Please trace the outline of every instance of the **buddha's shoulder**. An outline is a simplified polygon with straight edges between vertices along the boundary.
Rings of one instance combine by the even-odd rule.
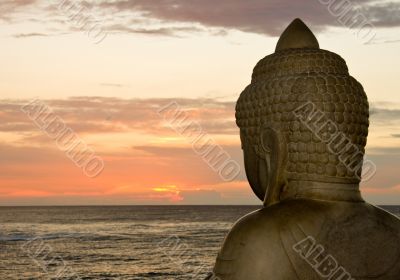
[[[264,241],[269,239],[265,237],[279,236],[281,230],[292,224],[294,225],[301,224],[303,228],[313,231],[311,226],[315,225],[316,230],[319,228],[319,224],[324,222],[332,209],[331,205],[322,202],[307,200],[290,200],[292,201],[287,201],[255,211],[245,216],[236,222],[229,234],[228,238],[242,239],[245,238],[258,238],[262,236]]]
[[[344,231],[354,228],[354,224],[360,224],[360,229],[364,230],[368,227],[374,230],[379,230],[382,234],[390,232],[395,235],[399,236],[400,232],[400,219],[396,216],[383,209],[367,203],[362,202],[358,203],[332,202],[309,200],[291,200],[258,210],[247,215],[236,222],[226,239],[245,240],[253,241],[260,238],[265,242],[275,243],[277,239],[281,239],[285,232],[289,231],[295,234],[310,236],[308,235],[319,236],[324,235],[325,229],[339,226]]]
[[[367,203],[364,205],[367,214],[382,225],[386,225],[387,224],[394,228],[398,231],[400,232],[400,218],[389,212],[388,211],[376,206]]]
[[[273,240],[277,233],[276,229],[281,219],[282,211],[276,211],[274,206],[271,208],[264,208],[253,212],[248,214],[237,221],[232,228],[228,234],[225,241],[225,245],[234,244],[242,244],[255,241],[255,239],[260,239],[260,236],[263,236],[262,241],[267,242]]]
[[[305,273],[304,279],[313,279],[311,275],[316,272],[309,271],[309,267],[304,266],[304,262],[293,248],[297,244],[301,244],[307,240],[314,240],[313,246],[322,246],[343,265],[352,269],[352,273],[360,278],[370,275],[383,275],[384,279],[398,279],[391,276],[400,273],[400,219],[377,207],[364,203],[345,203],[303,200],[294,200],[285,202],[250,213],[238,221],[230,231],[218,256],[215,271],[223,279],[245,279],[243,275],[271,274],[271,278],[253,278],[257,279],[289,279],[297,273]],[[380,256],[382,251],[386,252],[387,257]],[[361,255],[363,260],[358,261]],[[383,261],[376,262],[377,258]]]
[[[295,201],[297,202],[282,203],[255,211],[245,216],[235,223],[225,240],[221,250],[218,255],[216,264],[214,271],[221,279],[290,279],[295,277],[295,269],[290,262],[288,255],[294,252],[292,247],[297,241],[306,238],[301,227],[310,228],[318,228],[316,220],[308,222],[304,217],[310,217],[311,213],[317,213],[312,211],[317,206],[312,206],[306,201]],[[263,278],[257,277],[257,275],[263,275]],[[255,277],[249,278],[249,274]]]

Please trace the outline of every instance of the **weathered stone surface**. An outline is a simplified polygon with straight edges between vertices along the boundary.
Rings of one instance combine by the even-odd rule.
[[[359,189],[363,160],[369,125],[369,107],[367,97],[361,84],[350,76],[345,61],[338,55],[320,48],[317,40],[308,27],[297,18],[285,31],[279,41],[275,53],[264,58],[255,67],[251,83],[241,94],[236,106],[236,116],[241,138],[247,177],[254,192],[264,203],[264,208],[248,215],[237,222],[228,235],[218,256],[213,275],[210,279],[232,280],[345,279],[377,279],[400,280],[400,219],[363,201]]]

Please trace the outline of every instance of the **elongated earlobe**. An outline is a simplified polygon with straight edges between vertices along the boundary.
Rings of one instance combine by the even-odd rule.
[[[286,181],[285,175],[285,171],[287,158],[287,152],[286,141],[281,132],[277,129],[272,128],[267,126],[261,129],[260,138],[260,144],[263,151],[265,155],[265,171],[268,173],[266,177],[267,181],[266,182],[267,186],[264,199],[264,205],[266,206],[274,204],[280,202],[280,196],[281,190]],[[260,175],[264,177],[263,172],[260,172]]]

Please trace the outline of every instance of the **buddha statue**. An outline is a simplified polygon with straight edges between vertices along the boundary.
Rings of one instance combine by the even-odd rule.
[[[341,280],[400,280],[400,220],[393,215],[364,201],[359,189],[362,173],[362,166],[369,125],[369,107],[367,97],[361,84],[349,75],[346,63],[339,55],[319,48],[319,43],[311,31],[300,19],[296,19],[287,28],[279,39],[275,53],[264,58],[255,67],[251,83],[240,95],[236,108],[236,120],[240,131],[246,174],[251,187],[263,204],[263,208],[240,219],[229,232],[219,253],[212,274],[206,279],[217,280],[309,280],[318,279]]]

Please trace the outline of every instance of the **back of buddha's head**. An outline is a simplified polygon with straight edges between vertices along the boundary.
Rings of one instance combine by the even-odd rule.
[[[349,184],[358,184],[360,180],[362,163],[368,132],[369,105],[362,85],[349,75],[346,63],[339,55],[319,48],[318,41],[306,25],[297,18],[283,33],[277,45],[275,52],[261,60],[254,69],[251,83],[241,94],[236,107],[236,120],[241,132],[242,147],[244,151],[246,171],[250,184],[260,199],[264,200],[265,193],[276,197],[271,200],[277,200],[280,190],[275,190],[297,181],[306,181]]]

